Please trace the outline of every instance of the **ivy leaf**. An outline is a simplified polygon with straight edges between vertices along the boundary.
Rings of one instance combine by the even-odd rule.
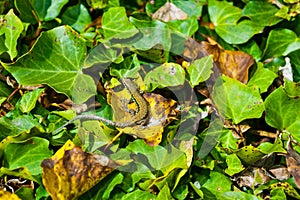
[[[254,35],[258,33],[262,30],[262,27],[257,25],[253,21],[245,19],[239,22],[242,16],[242,10],[226,2],[222,1],[210,0],[208,3],[208,10],[210,18],[215,27],[216,31],[220,37],[230,44],[241,44],[246,42]]]
[[[152,89],[156,88],[157,87],[161,87],[159,88],[174,86],[183,85],[185,78],[185,73],[183,69],[179,64],[173,63],[164,63],[164,64],[156,68],[150,72],[145,76],[145,78],[144,82],[149,85],[152,84]]]
[[[269,125],[282,131],[286,130],[290,132],[294,138],[298,141],[300,141],[300,136],[299,138],[300,130],[300,117],[298,108],[300,107],[300,99],[298,98],[292,98],[287,95],[283,87],[280,87],[274,91],[267,97],[265,101],[266,115],[266,121]]]
[[[254,195],[243,192],[233,191],[229,191],[227,192],[226,192],[221,195],[221,199],[226,200],[239,199],[256,200],[260,200],[260,198],[259,198]]]
[[[226,173],[231,176],[242,171],[243,169],[244,171],[244,168],[240,160],[236,154],[232,154],[226,157],[226,162],[228,167],[229,168],[225,169],[225,173]]]
[[[102,22],[102,26],[104,33],[103,33],[106,39],[108,40],[113,38],[120,39],[124,39],[129,38],[133,36],[138,33],[138,31],[133,24],[130,23],[126,14],[126,11],[124,7],[110,7],[103,15]]]
[[[116,49],[109,47],[106,46],[102,43],[100,43],[90,51],[87,57],[84,62],[84,68],[89,68],[95,66],[97,66],[101,71],[102,72],[113,62],[119,63],[119,62],[123,61],[122,52],[123,54],[122,50],[118,51],[118,49]]]
[[[0,140],[2,140],[7,136],[15,136],[21,133],[30,132],[31,129],[37,126],[42,133],[43,131],[41,127],[41,124],[36,121],[32,116],[28,115],[21,115],[11,120],[6,117],[1,117],[0,119],[0,123],[1,131]]]
[[[225,175],[218,172],[216,172],[212,171],[211,173],[210,171],[210,178],[204,183],[202,187],[203,187],[208,190],[219,199],[220,195],[223,193],[231,190],[231,186],[232,184],[231,182]]]
[[[32,175],[36,175],[41,174],[42,170],[40,166],[41,162],[52,155],[52,150],[51,152],[48,148],[49,144],[49,141],[45,139],[36,137],[27,140],[23,142],[17,143],[9,143],[4,150],[4,154],[5,166],[9,168],[11,170],[17,169],[23,167],[27,167],[31,174]]]
[[[277,76],[275,73],[270,70],[266,68],[264,68],[262,63],[258,63],[257,65],[257,69],[253,75],[251,77],[247,85],[250,87],[257,87],[260,89],[260,93],[262,93],[266,92],[268,88],[272,83],[273,81]]]
[[[91,22],[91,17],[86,7],[82,4],[77,4],[77,5],[69,7],[66,10],[63,14],[61,18],[63,24],[67,24],[69,25],[76,30],[80,32],[84,32],[85,27],[89,25]]]
[[[62,26],[42,33],[37,42],[29,52],[17,60],[17,62],[9,65],[2,63],[7,70],[16,78],[19,84],[28,85],[47,84],[59,92],[65,93],[70,97],[72,97],[75,103],[82,103],[95,94],[96,90],[96,87],[93,80],[90,76],[83,74],[82,70],[82,64],[86,54],[86,47],[84,42],[69,26]]]
[[[214,86],[212,96],[213,100],[221,115],[224,117],[232,120],[235,125],[246,119],[259,118],[262,114],[264,110],[263,102],[261,98],[258,90],[249,87],[243,84],[238,81],[222,75],[222,78],[218,78]]]
[[[35,89],[35,90],[25,93],[22,97],[20,101],[20,109],[23,113],[27,113],[31,111],[34,108],[39,97],[41,95],[44,90],[45,89]]]
[[[258,25],[263,27],[266,26],[271,26],[276,24],[281,21],[283,20],[275,15],[278,11],[279,10],[275,5],[270,2],[264,1],[250,1],[244,8],[242,12],[243,16],[245,16],[249,17],[252,21]]]
[[[0,35],[4,34],[5,36],[5,41],[4,39],[5,47],[7,48],[7,52],[10,56],[10,59],[13,60],[17,55],[18,54],[17,49],[17,42],[20,35],[23,30],[23,26],[22,22],[14,13],[12,9],[7,13],[8,14],[0,18],[0,21],[2,21],[2,25],[0,22]],[[6,51],[4,47],[1,47],[2,51]]]
[[[197,85],[201,82],[203,82],[207,80],[210,76],[212,72],[213,62],[212,56],[207,56],[200,59],[194,60],[188,68],[187,71],[188,72],[191,85],[193,87]]]
[[[39,21],[48,21],[52,20],[58,16],[61,10],[66,3],[68,3],[68,0],[58,0],[54,1],[42,0],[37,1],[31,0],[16,0],[15,3],[18,10],[21,14],[25,21],[34,23],[36,16],[38,17]]]
[[[270,31],[266,46],[264,51],[264,55],[263,57],[264,59],[269,58],[283,56],[287,55],[293,51],[300,49],[300,41],[296,33],[291,30],[287,29],[275,29]]]

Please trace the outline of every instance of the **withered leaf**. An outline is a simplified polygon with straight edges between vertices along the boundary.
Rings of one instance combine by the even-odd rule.
[[[294,180],[298,188],[300,188],[300,156],[293,148],[289,139],[287,143],[287,147],[286,162],[289,173],[294,177]]]
[[[54,200],[75,199],[87,191],[95,185],[101,180],[115,168],[118,166],[115,163],[105,156],[87,153],[83,151],[80,147],[75,146],[71,141],[68,141],[62,148],[57,151],[55,155],[50,158],[43,161],[41,165],[43,169],[42,181],[46,189],[50,195]]]
[[[188,18],[188,15],[183,11],[179,8],[174,5],[173,3],[167,2],[166,3],[152,15],[153,20],[154,19],[158,19],[165,22],[168,22],[172,20],[184,20]]]
[[[225,50],[216,42],[213,39],[209,39],[209,42],[203,41],[199,43],[192,39],[188,39],[185,45],[185,48],[182,56],[190,61],[203,57],[207,55],[213,55],[214,62],[217,69],[214,69],[225,75],[237,80],[243,83],[247,83],[248,79],[248,71],[250,67],[254,64],[254,59],[250,55],[240,51]]]
[[[210,43],[202,41],[201,45],[208,53],[213,55],[217,66],[220,73],[226,75],[243,83],[247,83],[248,79],[248,71],[250,67],[254,64],[254,59],[250,55],[240,51],[225,50],[218,44]]]

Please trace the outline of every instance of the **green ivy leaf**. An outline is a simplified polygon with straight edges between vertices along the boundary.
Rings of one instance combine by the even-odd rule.
[[[197,85],[201,82],[203,82],[207,80],[210,76],[213,71],[212,72],[213,62],[213,57],[211,56],[207,56],[202,58],[201,58],[194,61],[191,64],[188,68],[187,71],[188,72],[191,86],[193,87]]]
[[[135,25],[143,35],[136,41],[132,44],[133,47],[139,50],[147,50],[153,47],[158,44],[162,46],[164,50],[168,51],[171,47],[171,43],[170,39],[171,35],[171,30],[169,29],[167,24],[158,20],[150,21],[146,20],[142,20],[131,17],[129,19],[131,23]]]
[[[229,191],[227,192],[226,192],[221,195],[221,199],[224,200],[240,199],[251,200],[262,200],[254,195],[239,191]]]
[[[133,191],[134,192],[128,193],[121,198],[121,200],[132,200],[147,199],[156,199],[156,196],[153,194],[149,192],[138,189],[137,189]]]
[[[232,154],[226,157],[226,161],[228,168],[225,169],[225,173],[226,173],[231,176],[235,174],[240,172],[245,169],[242,164],[240,160],[236,154]]]
[[[1,18],[0,19],[2,22],[2,24],[0,24],[0,35],[4,34],[5,36],[5,47],[7,48],[7,52],[10,56],[10,59],[13,60],[17,55],[18,54],[17,49],[17,42],[19,37],[23,30],[23,26],[22,22],[14,13],[12,9],[11,9],[7,14]],[[2,51],[5,50],[2,46]]]
[[[13,89],[3,82],[0,81],[0,97],[8,97],[13,91]]]
[[[140,69],[140,64],[136,54],[133,54],[133,55],[126,57],[123,62],[117,65],[113,65],[113,66],[111,69],[111,75],[120,78],[125,78],[123,77],[131,78],[135,78],[137,74]]]
[[[89,6],[90,6],[94,9],[101,9],[105,8],[109,6],[109,7],[113,7],[116,6],[114,7],[120,6],[120,4],[119,0],[108,0],[110,1],[104,0],[89,0],[85,1],[87,2]]]
[[[169,199],[167,200],[172,200],[174,199],[171,194],[170,191],[170,187],[169,189],[168,185],[165,185],[162,189],[157,196],[156,200],[164,200]]]
[[[119,49],[115,49],[110,47],[105,46],[103,43],[100,43],[90,51],[84,62],[84,68],[89,68],[95,66],[97,66],[101,71],[102,72],[113,62],[119,63],[124,60],[122,55],[123,51]]]
[[[152,84],[152,88],[150,89],[154,89],[157,87],[161,88],[175,86],[183,85],[185,80],[185,73],[183,69],[179,64],[173,63],[164,63],[164,64],[156,68],[148,73],[145,77],[144,81],[147,86],[148,83],[148,85]]]
[[[49,21],[55,19],[59,14],[61,10],[66,3],[68,3],[68,0],[55,0],[57,1],[41,0],[38,1],[34,0],[16,0],[15,3],[18,10],[24,18],[24,20],[25,20],[29,22],[34,22],[34,19],[36,15],[40,21]]]
[[[253,165],[256,162],[262,158],[265,154],[263,153],[257,148],[250,145],[251,146],[245,146],[238,150],[236,154],[239,158],[247,164]]]
[[[278,11],[280,9],[270,2],[264,1],[250,1],[244,8],[242,12],[243,16],[247,16],[248,17],[256,24],[263,27],[266,26],[271,26],[276,24],[283,20],[275,15]]]
[[[35,127],[39,127],[40,131],[42,132],[41,124],[36,121],[32,116],[28,115],[20,115],[22,116],[15,117],[15,118],[11,120],[6,117],[1,117],[0,119],[0,123],[1,131],[0,140],[2,140],[7,136],[15,136],[22,133],[29,132],[30,132],[31,129]]]
[[[212,98],[221,115],[224,117],[232,120],[235,125],[246,119],[257,118],[261,117],[264,110],[263,102],[257,89],[251,88],[245,85],[238,81],[225,76],[221,76],[223,77],[218,78],[213,88]]]
[[[41,162],[45,159],[51,156],[52,156],[52,151],[48,150],[49,142],[49,141],[45,139],[36,137],[32,137],[32,138],[20,143],[11,143],[7,145],[4,151],[4,156],[5,164],[10,170],[14,170],[23,167],[27,167],[31,175],[37,175],[42,173],[42,169],[40,166]]]
[[[108,40],[113,38],[120,39],[124,39],[129,38],[133,36],[138,33],[138,31],[133,24],[130,23],[126,14],[126,11],[124,7],[111,7],[103,14],[102,21],[102,26],[104,33],[103,33],[106,39]]]
[[[191,36],[197,31],[198,27],[198,22],[196,17],[190,17],[185,20],[173,20],[169,22],[168,23],[169,27],[176,32],[180,32],[185,38],[189,38],[187,37]]]
[[[16,78],[19,84],[28,85],[47,84],[59,92],[65,93],[70,97],[72,97],[75,103],[81,103],[85,101],[96,93],[96,87],[92,78],[81,71],[83,61],[86,55],[86,47],[84,41],[68,26],[64,27],[58,27],[46,32],[42,33],[37,42],[30,51],[19,59],[18,59],[16,63],[10,65],[2,63],[7,70]]]
[[[168,149],[161,146],[153,147],[147,146],[144,142],[140,140],[136,140],[127,146],[127,150],[128,150],[136,154],[140,153],[146,156],[148,160],[150,165],[156,170],[161,170],[165,175],[169,173],[176,168],[180,168],[185,169],[187,168],[187,164],[186,159],[184,152],[181,151],[172,146],[167,146],[169,147]]]
[[[201,16],[202,12],[202,5],[205,3],[201,2],[197,2],[193,0],[184,1],[180,0],[173,0],[172,2],[179,8],[183,10],[184,12],[188,14],[189,17],[193,16],[197,17]]]
[[[62,15],[61,20],[62,18],[62,23],[65,24],[69,25],[76,30],[80,32],[84,32],[85,27],[89,25],[91,22],[91,17],[86,7],[82,4],[77,4],[77,5],[69,7],[66,10]]]
[[[280,139],[276,139],[276,140],[273,144],[269,142],[264,142],[262,143],[257,147],[262,153],[267,154],[275,153],[276,152],[286,154],[286,150],[283,148],[283,144],[281,140]]]
[[[217,197],[219,197],[223,194],[222,193],[232,190],[231,189],[232,182],[223,174],[218,172],[211,171],[210,174],[210,178],[201,186],[209,191],[219,199],[221,199]],[[204,195],[204,199],[206,199],[205,197]]]
[[[291,133],[293,137],[299,141],[300,141],[300,119],[299,110],[295,108],[300,108],[300,99],[298,98],[290,98],[285,91],[283,87],[280,87],[274,91],[267,97],[265,101],[266,115],[266,121],[269,125],[282,131],[286,130],[287,131]]]
[[[209,0],[208,5],[208,10],[210,18],[215,27],[215,30],[220,37],[230,44],[241,44],[246,42],[254,35],[260,32],[264,28],[251,21],[246,19],[239,22],[242,16],[242,10],[228,3],[223,1]]]
[[[264,68],[262,63],[258,63],[257,65],[257,69],[253,75],[251,77],[248,83],[247,84],[248,87],[257,87],[260,89],[260,93],[263,93],[267,91],[269,87],[277,76],[275,73],[268,69]]]
[[[34,108],[39,97],[42,93],[45,90],[43,89],[35,89],[35,90],[25,93],[22,97],[20,101],[20,110],[24,113],[28,113]]]
[[[291,30],[287,29],[272,29],[269,34],[264,52],[264,56],[263,57],[264,59],[269,58],[283,56],[281,55],[285,56],[294,51],[300,49],[300,41],[296,34],[296,33]]]

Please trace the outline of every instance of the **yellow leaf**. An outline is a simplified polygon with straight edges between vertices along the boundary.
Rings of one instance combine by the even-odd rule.
[[[75,199],[87,191],[95,185],[107,175],[118,165],[105,156],[87,153],[83,151],[80,147],[75,146],[71,141],[69,141],[62,147],[52,157],[52,158],[44,160],[41,165],[43,169],[43,174],[42,178],[44,186],[52,198],[54,200]]]
[[[12,200],[21,200],[17,195],[9,192],[8,191],[0,190],[0,199],[5,200],[9,200],[7,199]]]

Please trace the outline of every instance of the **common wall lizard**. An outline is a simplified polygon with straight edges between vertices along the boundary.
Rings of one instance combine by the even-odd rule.
[[[54,131],[53,134],[55,134],[62,130],[63,128],[77,120],[96,120],[104,122],[108,124],[119,128],[123,128],[137,125],[141,123],[147,117],[148,113],[148,103],[140,93],[138,87],[137,89],[131,81],[131,80],[126,78],[122,78],[121,81],[122,83],[129,92],[132,97],[132,98],[136,105],[137,109],[136,113],[134,115],[130,120],[123,122],[115,122],[102,117],[91,114],[86,114],[77,116],[69,121],[65,124],[59,128]]]

